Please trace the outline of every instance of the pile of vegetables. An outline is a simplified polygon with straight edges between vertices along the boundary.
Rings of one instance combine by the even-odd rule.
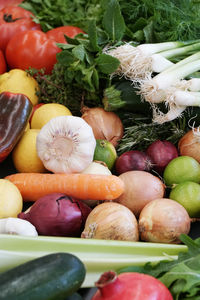
[[[198,17],[199,11],[198,1],[169,1],[168,5],[163,1],[127,1],[120,0],[100,1],[50,1],[32,0],[28,1],[17,1],[0,9],[0,32],[8,32],[0,38],[0,164],[12,162],[12,170],[1,177],[0,185],[0,233],[24,236],[31,241],[44,238],[77,238],[78,242],[94,241],[99,246],[101,241],[128,243],[127,246],[141,244],[167,248],[175,243],[176,251],[184,244],[188,247],[188,253],[179,257],[178,262],[189,255],[198,253],[199,243],[189,239],[192,224],[200,220],[200,164],[199,143],[200,43]],[[160,288],[164,290],[167,299],[180,299],[181,293],[189,293],[179,277],[180,289],[173,285],[172,277],[164,281],[166,266],[176,265],[177,259],[172,263],[160,264],[154,269],[164,266],[159,274],[153,272],[154,267],[145,266],[138,270],[158,278],[142,277],[142,281],[154,280],[155,284],[163,282]],[[133,269],[129,265],[128,275],[117,275],[117,269],[107,270],[96,283],[99,290],[93,299],[110,297],[105,286],[115,286],[115,280],[120,291],[124,276],[134,277]],[[27,144],[27,132],[34,132],[31,146]],[[155,255],[153,259],[157,262],[163,259],[163,255]],[[136,263],[142,265],[148,261],[146,257]],[[195,284],[191,297],[199,293]],[[190,245],[195,247],[196,251],[190,250]],[[104,270],[98,270],[98,276]]]

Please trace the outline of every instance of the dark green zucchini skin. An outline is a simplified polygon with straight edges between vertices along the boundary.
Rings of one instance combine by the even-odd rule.
[[[86,272],[84,265],[79,258],[71,254],[70,253],[60,253],[56,253],[45,255],[27,262],[0,274],[0,300],[63,300],[77,291],[81,286],[85,278]]]
[[[110,87],[104,90],[104,96],[102,100],[104,108],[107,111],[125,111],[134,113],[138,113],[146,115],[150,115],[152,114],[151,107],[149,103],[141,100],[141,96],[139,95],[138,94],[136,89],[130,81],[126,80],[119,80],[119,81],[115,83]]]

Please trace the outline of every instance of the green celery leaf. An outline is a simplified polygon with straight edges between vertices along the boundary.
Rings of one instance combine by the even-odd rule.
[[[119,60],[109,55],[102,53],[104,54],[100,54],[96,60],[95,59],[97,66],[102,73],[106,74],[110,74],[114,72],[119,66],[120,64]]]
[[[81,44],[80,43],[76,38],[71,38],[64,34],[65,39],[68,44],[77,45]]]
[[[100,50],[100,46],[99,48],[98,43],[97,33],[96,24],[95,20],[91,20],[89,23],[88,30],[88,35],[91,47],[92,50],[95,51],[95,52]]]
[[[119,4],[117,0],[110,0],[110,1],[105,12],[103,19],[103,24],[104,28],[108,34],[110,38],[113,42],[121,40],[125,32],[125,28],[126,28],[123,16],[122,16]]]
[[[85,57],[85,53],[86,54],[84,46],[82,44],[80,45],[79,45],[73,48],[72,52],[75,57],[80,60],[83,61]]]
[[[60,64],[64,66],[68,66],[72,64],[75,60],[74,56],[71,52],[67,50],[63,50],[63,51],[57,54],[57,59]]]
[[[151,20],[143,29],[145,39],[146,43],[153,43],[154,39],[153,29],[155,28],[153,28],[154,24],[153,26],[153,21]]]
[[[99,88],[99,76],[97,71],[95,68],[93,69],[92,80],[96,89],[98,90]]]

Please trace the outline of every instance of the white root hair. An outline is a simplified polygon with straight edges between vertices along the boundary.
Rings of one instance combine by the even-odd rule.
[[[159,124],[163,124],[163,123],[171,121],[177,118],[182,116],[183,113],[186,108],[186,106],[178,106],[174,103],[169,103],[169,109],[167,113],[164,113],[160,111],[158,107],[153,105],[152,107],[153,109],[153,122]]]
[[[152,59],[150,55],[147,55],[142,52],[142,50],[129,44],[130,43],[126,43],[126,44],[119,46],[115,48],[106,48],[104,49],[104,53],[105,53],[112,56],[116,58],[120,61],[120,65],[119,68],[111,75],[117,75],[122,76],[129,80],[134,81],[137,79],[145,78],[150,75],[151,75],[152,71]]]

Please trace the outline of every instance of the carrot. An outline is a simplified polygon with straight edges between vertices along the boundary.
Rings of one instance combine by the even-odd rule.
[[[124,190],[124,184],[122,180],[117,176],[113,175],[79,174],[62,174],[40,173],[17,173],[4,177],[8,180],[14,183],[18,188],[22,196],[24,201],[35,201],[39,198],[43,196],[48,194],[57,192],[64,193],[70,196],[83,200],[89,199],[94,200],[114,200],[122,194]]]

